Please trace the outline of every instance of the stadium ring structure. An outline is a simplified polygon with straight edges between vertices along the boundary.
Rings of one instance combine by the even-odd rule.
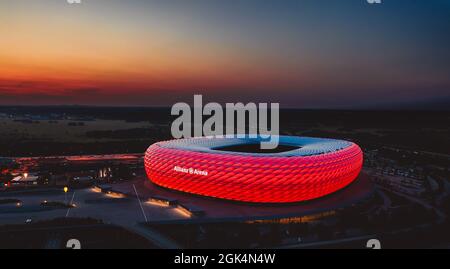
[[[165,141],[156,143],[150,146],[145,155],[145,169],[150,181],[163,187],[188,193],[243,202],[262,203],[285,203],[305,201],[321,197],[337,191],[352,183],[358,176],[362,167],[363,155],[359,146],[349,141],[320,138],[285,136],[279,136],[279,145],[288,149],[280,152],[261,153],[256,151],[232,150],[255,145],[259,146],[262,139],[256,138],[202,137]]]

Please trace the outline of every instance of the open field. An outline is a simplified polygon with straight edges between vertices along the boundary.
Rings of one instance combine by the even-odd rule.
[[[0,107],[0,156],[11,156],[72,155],[144,152],[150,144],[162,140],[171,139],[170,126],[175,117],[170,115],[170,108],[138,108],[78,107]],[[281,109],[280,114],[280,134],[335,138],[354,141],[366,149],[385,147],[392,147],[408,150],[448,155],[450,149],[450,111],[349,111]]]
[[[155,126],[147,122],[127,122],[123,120],[103,120],[81,121],[62,120],[54,121],[47,121],[41,120],[30,123],[26,123],[13,120],[15,119],[0,119],[0,136],[2,139],[11,141],[18,140],[37,140],[42,141],[65,142],[86,143],[98,141],[98,139],[87,136],[88,132],[97,131],[123,130],[139,128],[151,128]],[[83,124],[78,126],[70,126],[69,124],[77,122]],[[108,137],[103,139],[107,141]]]

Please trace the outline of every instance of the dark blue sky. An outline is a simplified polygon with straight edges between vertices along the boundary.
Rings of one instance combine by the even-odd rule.
[[[189,98],[195,93],[203,93],[210,101],[255,101],[280,102],[282,106],[310,108],[368,107],[448,99],[450,95],[450,0],[383,0],[381,4],[368,4],[366,0],[180,0],[113,0],[105,1],[83,0],[82,5],[68,5],[66,1],[36,0],[1,0],[0,5],[0,60],[0,104],[78,104],[111,105],[170,105],[174,102]]]

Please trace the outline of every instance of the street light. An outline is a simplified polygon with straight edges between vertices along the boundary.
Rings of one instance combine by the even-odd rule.
[[[66,185],[63,190],[64,190],[65,196],[65,203],[67,206],[67,193],[69,189]]]

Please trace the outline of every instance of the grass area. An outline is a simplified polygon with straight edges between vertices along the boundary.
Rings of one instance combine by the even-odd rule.
[[[49,248],[64,249],[68,240],[72,239],[76,239],[80,241],[82,249],[124,249],[157,248],[144,238],[125,229],[114,225],[104,224],[102,221],[88,218],[79,219],[77,218],[60,218],[52,220],[26,224],[0,226],[0,249],[34,249]]]
[[[94,131],[127,130],[125,129],[140,128],[151,128],[152,124],[145,122],[129,122],[122,120],[105,120],[83,121],[81,126],[70,126],[69,124],[75,122],[70,120],[50,121],[34,121],[31,123],[20,122],[9,119],[0,119],[0,137],[5,140],[45,140],[57,142],[94,142],[99,139],[86,137],[86,133]]]

